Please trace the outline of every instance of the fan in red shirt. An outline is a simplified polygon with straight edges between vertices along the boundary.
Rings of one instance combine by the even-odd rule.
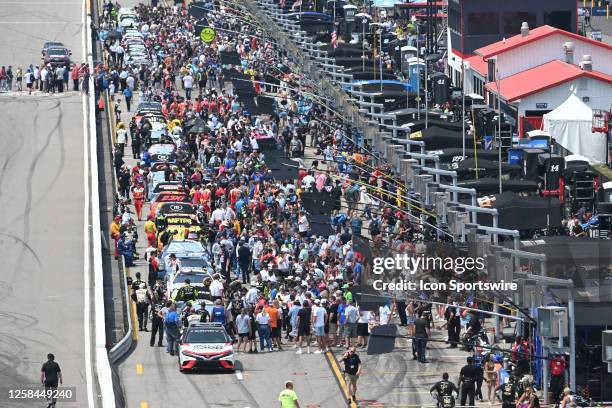
[[[234,210],[235,206],[236,202],[237,202],[241,195],[241,191],[238,187],[238,185],[234,185],[234,187],[230,190],[229,197],[230,201],[230,205]]]
[[[555,355],[549,363],[551,377],[550,382],[553,399],[555,403],[559,402],[563,388],[565,380],[564,376],[565,372],[567,366],[566,361],[563,355]]]
[[[223,186],[219,186],[216,190],[215,193],[215,197],[218,199],[226,195],[226,190]]]

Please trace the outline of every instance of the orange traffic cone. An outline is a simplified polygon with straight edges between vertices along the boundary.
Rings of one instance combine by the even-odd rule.
[[[98,102],[98,107],[99,111],[104,111],[104,101],[102,96],[101,93]]]

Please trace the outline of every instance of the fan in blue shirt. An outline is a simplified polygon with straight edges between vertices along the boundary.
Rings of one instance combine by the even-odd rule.
[[[211,317],[211,321],[220,323],[224,325],[226,324],[226,320],[225,309],[224,307],[217,304],[212,310]]]

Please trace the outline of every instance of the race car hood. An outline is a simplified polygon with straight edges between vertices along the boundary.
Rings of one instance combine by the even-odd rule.
[[[181,352],[185,352],[189,354],[206,357],[210,357],[221,356],[233,353],[233,348],[231,343],[212,343],[196,344],[183,343],[181,346]]]

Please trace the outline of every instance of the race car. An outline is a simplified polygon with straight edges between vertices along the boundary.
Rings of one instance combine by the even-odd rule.
[[[174,254],[180,259],[181,257],[190,258],[200,258],[205,261],[209,260],[207,251],[200,242],[192,240],[185,240],[175,239],[170,242],[163,250],[160,258],[162,262],[159,263],[160,270],[164,270],[166,262],[170,254]]]
[[[235,369],[234,351],[231,339],[222,324],[218,323],[208,323],[192,322],[184,331],[178,346],[178,357],[179,371],[213,368],[231,370]]]
[[[192,200],[187,193],[180,191],[163,191],[153,195],[151,199],[149,216],[155,218],[157,214],[157,209],[161,204],[166,203],[174,202],[181,203],[188,203]],[[155,185],[149,187],[155,188]]]
[[[182,266],[178,272],[169,274],[167,286],[167,297],[170,299],[175,300],[179,289],[185,285],[185,281],[189,279],[191,283],[190,284],[196,288],[198,295],[202,292],[202,296],[198,296],[198,300],[209,300],[204,294],[204,278],[212,278],[211,270],[204,268],[190,268]]]
[[[138,18],[135,12],[128,8],[121,8],[118,13],[117,18],[119,27],[133,27],[137,25]]]

